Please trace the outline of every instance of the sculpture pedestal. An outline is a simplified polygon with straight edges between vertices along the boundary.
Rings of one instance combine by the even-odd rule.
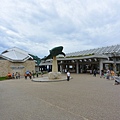
[[[49,72],[48,77],[50,79],[61,79],[61,72]]]
[[[49,72],[48,77],[50,79],[61,79],[61,72],[58,72],[58,70],[57,59],[55,55],[53,58],[52,68],[52,72]]]
[[[52,68],[52,72],[58,72],[58,67],[57,60],[56,56],[53,56]]]

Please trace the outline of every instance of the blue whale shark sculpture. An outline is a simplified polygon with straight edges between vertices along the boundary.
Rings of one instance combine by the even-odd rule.
[[[30,54],[29,55],[37,62],[35,62],[38,66],[41,62],[41,59],[37,56]]]
[[[52,48],[54,49],[49,50],[50,52],[50,54],[46,57],[43,58],[43,60],[51,59],[52,58],[60,54],[64,55],[65,57],[65,53],[63,51],[62,53],[63,47],[64,46],[59,46],[57,47]]]

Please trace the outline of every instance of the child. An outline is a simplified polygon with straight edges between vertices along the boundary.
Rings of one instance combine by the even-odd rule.
[[[107,73],[105,71],[104,76],[105,80],[107,77]]]

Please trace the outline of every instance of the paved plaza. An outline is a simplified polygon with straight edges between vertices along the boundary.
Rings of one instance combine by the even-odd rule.
[[[98,76],[96,77],[91,76],[93,75],[85,74],[71,74],[72,79],[69,81],[47,82],[34,82],[29,79],[25,80],[24,78],[22,79],[16,79],[12,80],[0,81],[0,120],[120,120],[120,85],[113,85],[115,81],[111,80],[107,80]]]

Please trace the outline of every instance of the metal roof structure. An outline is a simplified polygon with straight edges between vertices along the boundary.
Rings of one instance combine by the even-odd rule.
[[[85,56],[78,57],[80,56],[76,57],[78,56],[74,57],[71,56],[71,57],[58,58],[58,60],[78,60],[82,59],[80,60],[84,59],[97,58],[103,58],[108,60],[110,58],[106,55],[98,54],[95,55]]]
[[[80,52],[67,53],[65,58],[63,59],[63,57],[59,57],[61,58],[58,57],[58,59],[61,60],[78,59],[82,59],[95,58],[107,58],[113,55],[117,55],[120,56],[120,45],[114,45],[105,47],[97,48],[96,48],[88,50],[78,51]],[[8,60],[14,62],[24,62],[29,59],[31,58],[32,60],[32,58],[29,54],[29,53],[16,47],[12,47],[14,48],[11,48],[2,52],[0,55],[0,57]]]
[[[24,62],[30,58],[32,57],[25,51],[15,47],[14,47],[12,48],[11,48],[2,52],[1,55],[1,57],[10,61],[15,62]]]
[[[93,55],[98,55],[96,54],[100,55],[104,54],[102,55],[115,54],[120,54],[120,45],[112,45],[114,46],[110,46],[98,48],[88,50],[84,50],[82,51],[70,53],[66,54],[66,57],[68,57],[71,56],[69,57],[76,56],[80,56]]]

